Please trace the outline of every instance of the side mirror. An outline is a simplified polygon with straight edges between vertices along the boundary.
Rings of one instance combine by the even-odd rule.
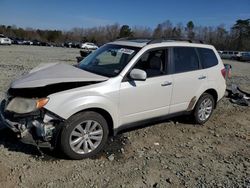
[[[139,69],[132,69],[132,70],[129,75],[130,75],[130,79],[131,77],[134,81],[135,80],[145,81],[147,77],[147,73],[143,70]]]

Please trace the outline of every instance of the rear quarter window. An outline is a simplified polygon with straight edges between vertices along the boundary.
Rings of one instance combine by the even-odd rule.
[[[218,64],[218,60],[213,50],[204,48],[197,48],[197,50],[199,54],[200,60],[203,68],[209,68],[217,65]]]

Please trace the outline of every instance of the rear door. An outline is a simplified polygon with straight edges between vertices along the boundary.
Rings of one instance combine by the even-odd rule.
[[[196,48],[192,47],[173,47],[171,51],[171,64],[173,76],[173,85],[172,98],[170,108],[170,113],[173,113],[187,110],[189,105],[192,100],[197,100],[200,95],[206,87],[207,73],[202,68],[200,64],[199,57]]]

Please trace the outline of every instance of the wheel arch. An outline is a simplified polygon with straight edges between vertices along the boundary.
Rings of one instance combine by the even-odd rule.
[[[218,95],[218,94],[216,90],[212,88],[211,88],[209,89],[208,89],[203,92],[199,95],[197,97],[197,95],[193,97],[190,101],[187,109],[186,110],[186,111],[190,111],[194,110],[195,107],[197,103],[200,98],[204,93],[208,93],[208,94],[212,95],[212,96],[214,99],[215,104],[214,107],[215,109],[217,105]]]
[[[216,108],[217,105],[218,95],[217,91],[214,89],[212,88],[207,90],[203,93],[207,93],[213,96],[215,104],[214,108]]]
[[[76,112],[76,113],[71,116],[73,116],[79,113],[87,111],[91,111],[96,112],[103,116],[107,122],[109,129],[109,136],[113,136],[114,134],[114,121],[110,113],[104,109],[103,108],[95,107],[90,107],[92,108],[87,108],[78,112]]]

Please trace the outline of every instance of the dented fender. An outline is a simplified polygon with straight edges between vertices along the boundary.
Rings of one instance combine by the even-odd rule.
[[[107,87],[107,83],[99,83],[94,85],[94,90],[92,85],[77,88],[73,89],[52,94],[48,96],[49,102],[43,107],[46,109],[59,116],[64,119],[67,119],[78,112],[92,108],[98,108],[104,110],[110,114],[113,119],[113,123],[114,127],[118,126],[118,116],[119,108],[118,110],[119,98],[119,86],[120,88],[119,82],[111,80],[107,81],[110,82],[109,87]]]

